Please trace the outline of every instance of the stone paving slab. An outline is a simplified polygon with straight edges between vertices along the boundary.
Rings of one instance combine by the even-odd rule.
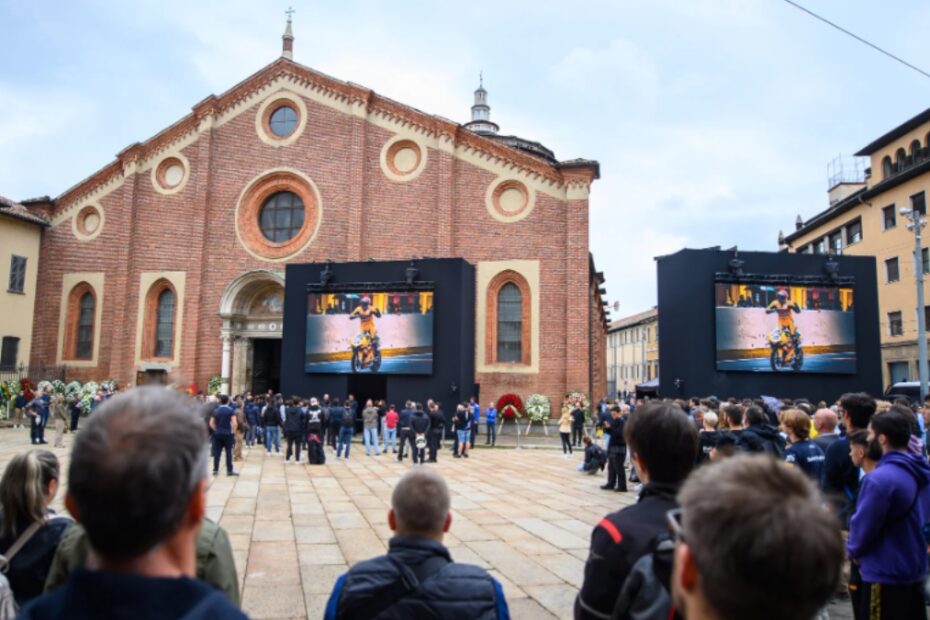
[[[329,449],[325,466],[285,463],[281,456],[270,456],[260,447],[244,450],[245,461],[235,463],[239,477],[213,477],[208,493],[208,514],[227,528],[240,578],[244,610],[255,619],[320,618],[333,584],[348,565],[384,553],[391,534],[386,521],[393,486],[410,467],[409,460],[399,464],[393,455],[367,456],[354,444],[350,460],[337,460]],[[632,493],[620,494],[598,490],[602,478],[580,475],[575,469],[581,458],[580,452],[567,460],[554,450],[478,449],[467,459],[452,459],[448,449],[442,450],[436,468],[448,480],[452,494],[453,523],[445,541],[454,559],[486,567],[501,581],[515,619],[571,618],[592,527],[603,515],[635,500]],[[15,454],[29,448],[28,431],[0,428],[0,468]],[[54,449],[66,471],[72,435],[65,436],[65,449]],[[62,511],[65,482],[53,507]]]

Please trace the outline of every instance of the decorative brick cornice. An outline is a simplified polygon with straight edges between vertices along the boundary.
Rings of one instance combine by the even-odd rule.
[[[574,162],[565,162],[556,166],[477,134],[448,119],[431,115],[377,94],[372,90],[350,82],[342,81],[282,57],[217,96],[211,95],[194,106],[191,113],[144,142],[131,145],[119,153],[116,160],[61,194],[55,201],[62,210],[95,195],[98,190],[121,182],[124,177],[151,163],[152,159],[183,141],[195,139],[202,121],[240,112],[236,108],[252,103],[252,97],[277,81],[285,81],[314,91],[350,110],[357,109],[366,117],[378,117],[420,134],[436,138],[442,144],[450,145],[454,153],[457,149],[502,167],[522,172],[530,178],[557,188],[584,181],[587,187],[598,176],[597,162],[577,161],[588,165],[576,166]]]

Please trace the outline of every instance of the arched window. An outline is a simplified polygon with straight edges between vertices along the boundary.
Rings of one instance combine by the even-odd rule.
[[[95,301],[93,293],[87,291],[80,298],[78,306],[78,311],[74,359],[81,359],[83,360],[92,359],[93,353],[93,345],[95,310]]]
[[[921,144],[919,140],[913,140],[910,146],[910,154],[912,158],[916,160],[920,156],[921,148]]]
[[[882,166],[883,178],[891,177],[894,171],[892,161],[890,156],[885,156],[882,161]]]
[[[497,300],[497,362],[522,362],[522,296],[518,287],[512,283],[507,283],[499,290]]]
[[[95,337],[97,301],[96,292],[88,282],[80,282],[69,291],[67,300],[65,326],[61,352],[63,360],[82,361],[94,360],[94,341]]]
[[[907,156],[905,149],[899,148],[896,152],[895,161],[896,167],[898,171],[902,170],[905,165],[906,160]]]
[[[172,289],[166,287],[160,294],[157,302],[155,343],[154,356],[162,358],[170,358],[173,354],[173,335],[175,304],[175,295]]]

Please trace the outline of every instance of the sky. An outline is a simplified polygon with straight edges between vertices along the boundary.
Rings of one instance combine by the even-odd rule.
[[[542,142],[563,160],[581,157],[599,160],[602,174],[590,194],[590,244],[598,270],[604,271],[614,320],[656,304],[655,256],[709,245],[776,252],[779,229],[789,233],[798,214],[806,219],[827,207],[827,162],[840,155],[847,156],[930,105],[930,80],[815,20],[781,0],[618,0],[563,2],[520,0],[453,2],[174,0],[96,1],[0,0],[0,20],[5,38],[0,60],[0,194],[18,200],[41,195],[56,196],[109,162],[126,146],[148,138],[183,116],[209,94],[219,94],[279,57],[287,5],[294,5],[295,61],[433,114],[466,123],[479,72],[483,72],[493,119],[503,132]],[[930,1],[801,0],[802,4],[930,72]]]

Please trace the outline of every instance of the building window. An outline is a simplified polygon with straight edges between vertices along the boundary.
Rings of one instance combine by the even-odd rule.
[[[916,161],[920,155],[921,149],[921,144],[919,140],[913,140],[910,146],[910,155],[912,160]]]
[[[297,113],[290,105],[281,105],[272,112],[269,121],[269,126],[272,133],[276,136],[282,138],[289,136],[297,126],[298,118]]]
[[[74,358],[82,360],[92,359],[93,349],[94,324],[95,314],[95,299],[93,294],[89,290],[81,296],[78,307],[78,317],[76,335]]]
[[[11,258],[11,263],[8,288],[9,292],[24,293],[24,288],[27,258],[14,255]]]
[[[862,227],[861,220],[858,219],[846,225],[847,244],[850,245],[856,243],[862,240]]]
[[[883,178],[887,178],[893,175],[893,164],[891,159],[889,156],[885,156],[882,161]]]
[[[2,342],[2,348],[0,348],[0,370],[7,371],[14,370],[17,364],[19,340],[21,340],[17,337],[3,337]]]
[[[896,170],[900,172],[905,167],[906,163],[907,154],[904,148],[900,148],[896,151],[895,162]]]
[[[821,255],[826,254],[826,244],[825,240],[821,239],[816,243],[815,253]]]
[[[886,230],[896,227],[896,216],[895,205],[893,204],[882,208],[883,220],[883,229]]]
[[[899,336],[903,334],[903,328],[902,313],[899,311],[888,313],[889,335],[892,336]]]
[[[87,282],[80,282],[71,289],[68,296],[65,329],[62,354],[63,360],[92,360],[94,356],[94,345],[97,311],[97,293]]]
[[[521,350],[522,340],[522,297],[520,291],[514,283],[506,283],[499,291],[497,301],[497,318],[498,322],[497,343],[497,362],[520,362],[522,358]]]
[[[920,192],[915,194],[910,197],[911,208],[914,212],[922,215],[926,215],[926,211],[925,192]]]
[[[924,319],[925,327],[926,327],[930,328],[930,306],[925,306],[924,309]]]
[[[160,294],[158,298],[157,307],[155,347],[154,353],[155,357],[164,358],[171,358],[173,349],[173,334],[175,303],[175,296],[173,290],[166,288]]]
[[[831,235],[829,239],[830,241],[830,249],[832,254],[838,255],[842,254],[843,245],[842,234],[839,230],[837,232]]]
[[[274,194],[266,200],[259,213],[259,225],[265,238],[274,243],[284,243],[294,238],[300,231],[304,223],[304,205],[300,197],[290,191],[282,191]]]
[[[924,275],[930,274],[930,250],[927,248],[921,248],[921,268]]]
[[[896,362],[888,362],[889,378],[889,383],[892,384],[908,381],[909,373],[908,362],[904,361],[900,361]]]
[[[894,257],[885,261],[886,273],[886,281],[890,283],[891,282],[895,282],[899,280],[899,269],[898,258]]]

